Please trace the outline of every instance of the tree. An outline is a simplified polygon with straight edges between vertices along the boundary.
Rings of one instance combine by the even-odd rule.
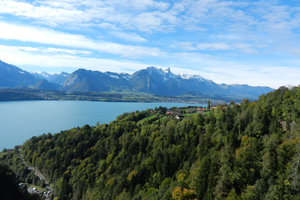
[[[24,199],[29,199],[26,194],[22,194],[20,189],[15,175],[12,171],[12,170],[8,168],[8,166],[1,164],[0,165],[0,195],[1,199],[7,200]],[[24,191],[27,192],[27,191],[28,190]]]
[[[207,111],[210,111],[210,100],[208,100],[207,103]]]
[[[202,158],[201,163],[199,167],[198,177],[196,189],[197,195],[197,199],[203,199],[207,191],[208,183],[209,170],[207,169],[210,169],[210,157],[206,156]]]

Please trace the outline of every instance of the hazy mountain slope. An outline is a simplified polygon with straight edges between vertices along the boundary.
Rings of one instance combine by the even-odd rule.
[[[50,82],[44,79],[43,79],[39,81],[38,82],[35,86],[36,89],[53,90],[59,90],[60,86],[59,84]]]
[[[171,73],[169,69],[168,67],[168,69],[164,71],[160,69],[153,67],[149,67],[146,69],[144,69],[134,73],[130,81],[132,86],[133,91],[151,93],[161,95],[179,95],[184,93],[188,91],[189,89],[184,87],[181,83],[181,81],[182,80],[178,79],[178,76]]]
[[[55,83],[62,85],[63,85],[66,79],[70,74],[66,72],[62,72],[59,74],[53,74],[49,80],[47,81]]]
[[[68,77],[65,81],[61,90],[70,92],[77,91],[83,91],[81,92],[89,91],[104,92],[113,90],[120,91],[126,90],[129,88],[129,84],[127,78],[126,80],[127,74],[118,74],[109,72],[107,73],[103,73],[98,71],[94,71],[82,69],[79,69],[68,76]]]
[[[35,77],[26,71],[23,70],[13,65],[8,64],[0,60],[0,87],[9,87],[7,88],[21,87],[33,85],[37,83],[39,79]]]
[[[198,75],[194,75],[190,76],[185,74],[176,75],[171,72],[169,68],[165,70],[159,69],[155,67],[150,67],[137,71],[131,75],[127,74],[120,74],[109,72],[104,73],[96,71],[90,71],[82,69],[73,72],[66,80],[61,90],[70,92],[75,91],[94,91],[98,92],[111,91],[124,91],[141,92],[162,95],[182,95],[189,91],[200,92],[201,94],[227,96],[251,98],[251,99],[256,98],[260,95],[271,91],[274,89],[267,87],[253,87],[246,85],[235,85],[217,84]]]
[[[168,95],[173,96],[186,94],[188,92],[198,92],[204,95],[212,96],[233,97],[255,99],[260,95],[271,91],[274,89],[267,87],[254,87],[246,85],[235,85],[217,84],[198,75],[190,75],[182,74],[176,75],[171,72],[169,68],[165,70],[159,69],[155,67],[150,67],[138,71],[132,74],[94,71],[83,69],[77,70],[71,74],[63,72],[60,74],[50,74],[46,72],[38,73],[31,72],[31,74],[15,66],[0,61],[0,87],[14,88],[17,87],[32,87],[49,90],[58,89],[68,92],[80,91],[83,92],[89,91],[100,92],[122,92],[126,91],[131,92],[141,92],[159,95]],[[39,81],[43,79],[48,81]]]
[[[63,85],[63,84],[66,79],[70,74],[66,72],[63,72],[59,74],[49,74],[49,73],[42,71],[44,72],[39,73],[35,72],[31,72],[31,74],[40,79],[44,79],[50,82],[55,83],[62,85]]]
[[[265,94],[273,90],[274,89],[268,88],[270,87],[254,86],[244,85],[240,85],[234,84],[236,85],[231,85],[221,84],[220,87],[226,92],[230,94],[234,93],[245,94],[256,96],[258,96],[262,94]]]
[[[52,75],[47,73],[48,72],[42,72],[41,74],[35,73],[30,73],[17,67],[13,65],[8,64],[0,60],[0,87],[6,88],[27,87],[31,87],[39,89],[52,90],[58,90],[60,87],[59,83],[60,85],[64,82],[66,78],[69,74],[64,72],[60,74],[56,74]]]

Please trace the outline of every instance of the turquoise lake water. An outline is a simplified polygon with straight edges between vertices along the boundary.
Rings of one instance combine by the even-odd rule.
[[[115,120],[117,116],[126,112],[130,112],[138,110],[140,111],[161,106],[169,108],[175,106],[179,107],[192,105],[197,106],[202,104],[171,103],[139,103],[117,102],[101,102],[79,101],[17,101],[15,102],[0,102],[0,152],[4,148],[12,148],[16,145],[21,145],[26,140],[44,133],[58,133],[62,130],[65,130],[79,126],[80,127],[86,124],[93,126],[95,126],[98,121],[102,124]]]

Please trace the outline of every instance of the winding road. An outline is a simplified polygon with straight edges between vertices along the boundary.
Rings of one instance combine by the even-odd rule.
[[[20,149],[17,150],[17,151],[20,158],[23,164],[31,171],[33,170],[38,177],[42,180],[43,180],[46,185],[47,190],[52,193],[53,193],[54,195],[53,190],[50,185],[47,181],[45,177],[37,168],[27,164],[22,155],[20,151]]]

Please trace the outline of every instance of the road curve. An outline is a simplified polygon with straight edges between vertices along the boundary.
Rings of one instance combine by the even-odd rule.
[[[32,166],[28,164],[27,164],[22,155],[19,148],[18,150],[17,150],[17,151],[20,158],[23,164],[31,171],[33,170],[38,177],[44,181],[44,182],[47,186],[46,185],[47,190],[51,192],[52,194],[53,192],[53,190],[50,185],[47,181],[45,177],[37,168]]]

